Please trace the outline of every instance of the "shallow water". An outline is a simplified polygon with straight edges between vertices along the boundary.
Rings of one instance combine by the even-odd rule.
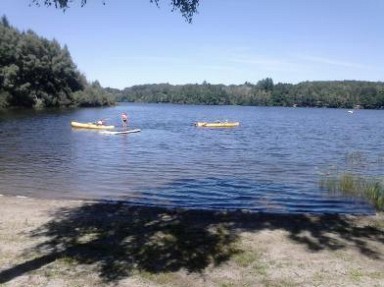
[[[373,176],[384,175],[384,146],[383,142],[384,112],[373,110],[357,110],[352,114],[342,109],[322,109],[302,108],[137,104],[123,104],[110,108],[12,112],[0,113],[0,193],[8,195],[19,195],[49,198],[73,198],[115,200],[123,200],[134,204],[211,209],[243,209],[255,211],[299,213],[370,213],[374,210],[366,203],[360,200],[331,195],[320,188],[319,182],[324,175],[348,171]],[[122,111],[129,113],[131,128],[141,128],[141,133],[125,135],[109,135],[91,130],[71,129],[70,120],[87,122],[106,117],[108,124],[120,125],[119,116]],[[197,128],[192,125],[194,121],[212,121],[217,120],[241,121],[240,127],[229,129],[215,129]]]

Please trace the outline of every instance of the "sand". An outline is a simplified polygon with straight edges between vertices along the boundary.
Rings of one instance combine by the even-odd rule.
[[[169,210],[159,208],[139,207],[97,202],[48,200],[2,196],[0,202],[0,286],[184,286],[380,286],[384,286],[384,215],[366,216],[251,214],[244,212],[223,213],[204,211]]]

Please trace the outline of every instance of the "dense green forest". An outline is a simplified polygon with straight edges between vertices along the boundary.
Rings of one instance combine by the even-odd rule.
[[[30,30],[22,32],[11,26],[5,15],[3,16],[0,23],[0,109],[12,107],[42,108],[47,107],[90,106],[100,106],[114,104],[113,96],[109,95],[107,91],[101,87],[98,82],[88,83],[85,77],[77,69],[66,46],[61,47],[59,43],[55,40],[50,41],[44,38],[40,37]]]
[[[228,105],[282,106],[315,107],[344,108],[349,108],[384,109],[384,83],[380,82],[350,81],[323,81],[303,82],[298,84],[274,83],[271,78],[265,78],[253,84],[247,82],[241,85],[214,85],[205,82],[201,84],[176,85],[164,84],[153,84],[134,86],[123,90],[107,89],[110,93],[114,95],[117,101],[139,102],[162,103],[193,104]]]

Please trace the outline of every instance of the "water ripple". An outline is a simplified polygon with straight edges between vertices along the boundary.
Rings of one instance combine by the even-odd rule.
[[[208,209],[249,210],[253,211],[293,213],[373,213],[373,208],[363,201],[329,194],[319,188],[319,180],[323,175],[350,172],[372,176],[382,176],[384,172],[384,145],[381,135],[384,128],[384,114],[379,111],[360,111],[349,118],[343,110],[325,109],[305,109],[217,106],[139,105],[128,104],[104,109],[82,109],[70,110],[7,112],[0,114],[0,193],[5,194],[57,198],[76,198],[110,200],[123,200],[133,204]],[[89,121],[99,118],[109,118],[109,124],[120,125],[118,115],[123,111],[128,112],[132,120],[132,128],[142,128],[141,133],[124,136],[104,136],[97,131],[71,129],[70,120]],[[241,125],[235,129],[202,129],[193,127],[191,123],[200,120],[216,120],[223,119],[240,121]]]

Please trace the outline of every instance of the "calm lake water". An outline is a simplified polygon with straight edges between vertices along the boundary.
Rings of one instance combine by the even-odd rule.
[[[350,171],[360,174],[375,176],[384,175],[384,111],[358,110],[352,114],[342,109],[323,109],[268,107],[210,106],[140,104],[122,104],[116,107],[102,108],[46,111],[0,112],[0,193],[6,195],[21,195],[30,197],[123,200],[133,204],[210,209],[243,209],[255,211],[299,213],[303,212],[316,213],[370,213],[374,210],[365,201],[332,195],[320,188],[320,181],[324,176]],[[71,120],[88,122],[101,118],[108,118],[108,123],[120,125],[119,116],[121,112],[129,113],[131,128],[140,128],[143,132],[129,135],[106,135],[98,131],[73,129],[70,125]],[[193,127],[193,121],[240,120],[240,127],[231,129],[207,129]]]

